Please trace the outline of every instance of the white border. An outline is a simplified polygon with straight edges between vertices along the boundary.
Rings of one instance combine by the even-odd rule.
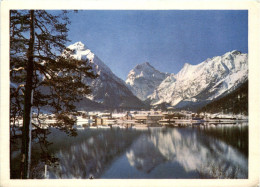
[[[56,1],[17,1],[11,0],[1,2],[1,80],[1,108],[0,117],[1,121],[0,136],[0,186],[59,186],[122,186],[195,186],[235,186],[240,187],[251,186],[255,186],[259,185],[259,176],[260,172],[259,161],[260,154],[259,153],[260,141],[259,137],[260,131],[260,122],[259,118],[260,114],[260,71],[260,50],[259,46],[260,42],[259,38],[260,32],[260,16],[259,1],[201,1],[185,1],[145,0],[140,1],[136,0],[128,1],[124,0],[118,1],[99,0],[83,1],[72,0]],[[132,180],[128,179],[120,180],[74,180],[70,179],[56,180],[10,180],[9,161],[9,130],[8,126],[9,122],[9,9],[89,9],[140,10],[159,10],[182,9],[195,10],[193,9],[206,10],[211,9],[218,10],[225,9],[244,10],[248,10],[249,16],[249,105],[249,179],[218,180],[198,179],[190,179],[186,180],[182,179],[176,180],[173,179],[169,180],[162,179],[152,180]]]

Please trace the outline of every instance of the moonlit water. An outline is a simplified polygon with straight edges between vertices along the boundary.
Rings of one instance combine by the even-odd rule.
[[[170,179],[209,178],[248,178],[248,124],[240,124],[228,126],[227,125],[195,126],[180,128],[152,127],[145,129],[122,129],[118,128],[98,129],[86,129],[78,131],[78,136],[74,137],[69,137],[64,133],[56,129],[51,129],[52,133],[49,135],[48,140],[53,143],[48,149],[58,160],[56,167],[52,166],[48,166],[48,178],[52,178],[65,179],[69,178],[84,179],[92,178],[117,179],[136,179],[140,178],[147,179],[153,178],[156,179],[165,178]]]

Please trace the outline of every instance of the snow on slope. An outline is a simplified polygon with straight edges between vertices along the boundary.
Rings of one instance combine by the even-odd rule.
[[[87,98],[105,106],[112,107],[139,107],[144,104],[135,96],[132,93],[126,85],[124,81],[119,78],[111,71],[109,67],[105,64],[81,42],[77,42],[67,47],[72,50],[71,54],[74,58],[78,59],[87,60],[87,59],[92,66],[94,73],[99,74],[98,78],[94,79],[85,78],[84,81],[87,84],[91,86],[92,93]]]
[[[150,94],[152,94],[154,91],[160,84],[168,75],[167,73],[162,73],[157,70],[147,62],[146,62],[136,66],[135,68],[130,71],[127,78],[126,83],[128,86],[137,97],[142,100],[146,100]]]
[[[183,101],[190,101],[195,102],[198,100],[211,100],[225,93],[234,89],[241,83],[247,80],[248,72],[248,55],[235,50],[227,53],[222,56],[218,56],[207,60],[197,65],[193,65],[186,63],[179,73],[167,77],[149,97],[153,106],[162,103],[168,103],[174,106]]]
[[[101,71],[104,71],[112,76],[115,76],[107,65],[102,62],[95,54],[91,52],[91,50],[86,47],[82,42],[77,42],[73,44],[68,46],[67,48],[72,49],[72,54],[70,55],[79,60],[89,60],[89,61],[94,69],[94,71],[98,74],[100,74]],[[95,61],[94,63],[94,59],[95,57]]]

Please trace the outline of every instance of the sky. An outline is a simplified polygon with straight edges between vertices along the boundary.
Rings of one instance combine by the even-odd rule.
[[[229,51],[238,50],[244,53],[248,52],[248,10],[82,10],[77,13],[70,13],[69,15],[71,22],[69,34],[69,38],[71,41],[68,45],[81,41],[107,65],[119,78],[126,80],[129,71],[139,64],[148,62],[158,70],[162,72],[174,73],[178,73],[185,63],[197,64],[207,59],[216,56],[222,55]]]

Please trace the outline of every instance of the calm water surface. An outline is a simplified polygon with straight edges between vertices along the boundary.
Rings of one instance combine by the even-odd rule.
[[[47,172],[48,178],[88,178],[92,177],[96,178],[113,179],[117,178],[122,179],[136,179],[141,178],[145,179],[154,178],[164,178],[173,179],[180,178],[184,179],[199,178],[248,178],[248,124],[239,124],[237,125],[226,125],[196,126],[181,128],[151,127],[146,129],[121,129],[117,128],[107,129],[90,129],[78,130],[78,135],[75,137],[69,137],[64,133],[56,129],[51,129],[52,134],[48,135],[48,141],[54,142],[48,149],[57,159],[57,166],[47,166]],[[42,163],[39,159],[35,164],[34,172],[39,172],[39,179],[43,176],[44,171]]]

